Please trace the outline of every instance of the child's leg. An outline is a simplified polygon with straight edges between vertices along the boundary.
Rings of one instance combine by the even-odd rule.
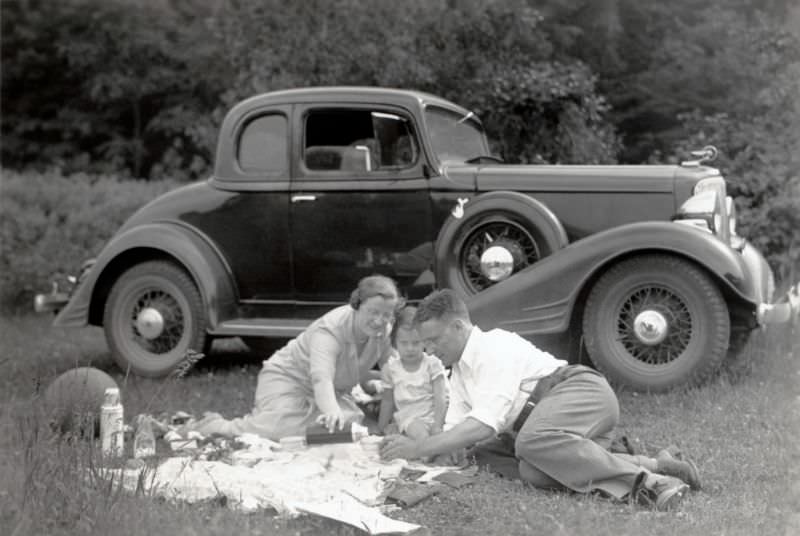
[[[424,422],[418,419],[414,419],[406,426],[405,431],[405,435],[415,440],[420,440],[425,438],[430,435],[428,425]]]
[[[426,438],[430,435],[428,423],[418,419],[415,419],[405,426],[405,435],[415,440],[420,440]],[[429,463],[433,458],[432,456],[420,458],[423,463]]]

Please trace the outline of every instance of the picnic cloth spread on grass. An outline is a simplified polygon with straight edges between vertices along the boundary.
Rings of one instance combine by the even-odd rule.
[[[195,455],[180,455],[164,459],[157,466],[123,470],[123,481],[126,488],[133,490],[144,481],[147,489],[161,497],[189,502],[208,501],[225,496],[225,505],[244,511],[272,508],[280,514],[292,516],[305,513],[331,518],[357,527],[371,534],[405,533],[418,529],[418,525],[391,519],[381,513],[380,507],[400,481],[399,477],[404,468],[425,472],[419,480],[429,482],[438,475],[458,468],[411,464],[405,460],[381,461],[357,443],[331,444],[314,446],[295,452],[285,452],[274,442],[250,438],[240,438],[247,447],[233,452],[224,459],[202,460]],[[439,491],[443,483],[419,484],[419,486],[431,486],[431,492]],[[407,494],[401,504],[416,504]],[[420,487],[418,494],[421,500],[429,495]]]

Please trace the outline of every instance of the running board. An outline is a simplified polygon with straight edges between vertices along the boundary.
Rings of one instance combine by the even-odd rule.
[[[223,337],[236,336],[242,336],[286,338],[292,338],[301,333],[304,329],[310,325],[313,320],[309,319],[258,318],[239,318],[225,321],[221,323],[214,329],[209,329],[209,334],[213,336]]]

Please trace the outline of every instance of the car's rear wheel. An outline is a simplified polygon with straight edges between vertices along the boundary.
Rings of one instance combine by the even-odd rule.
[[[567,237],[560,223],[549,209],[534,199],[516,192],[496,192],[480,196],[465,206],[463,217],[451,217],[441,229],[436,245],[437,285],[441,288],[451,288],[465,295],[475,294],[510,277],[554,252],[567,244]]]
[[[662,391],[678,386],[702,383],[718,369],[726,354],[730,330],[730,323],[727,306],[718,288],[708,275],[689,261],[666,255],[648,255],[627,260],[617,264],[602,276],[590,292],[585,309],[583,326],[586,348],[594,364],[614,382],[645,391]]]
[[[120,367],[142,376],[153,377],[165,376],[183,361],[190,349],[199,352],[205,351],[206,333],[206,316],[201,295],[191,277],[179,267],[169,261],[149,261],[130,268],[121,275],[112,288],[104,310],[104,330],[113,357]]]

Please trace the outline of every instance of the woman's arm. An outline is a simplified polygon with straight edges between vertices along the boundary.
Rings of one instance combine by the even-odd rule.
[[[370,395],[381,394],[385,388],[383,383],[381,380],[381,372],[377,370],[369,370],[364,373],[360,379],[360,386],[364,392]]]
[[[436,434],[442,431],[448,407],[447,406],[447,395],[444,376],[441,375],[433,379],[434,422],[431,432],[432,434]]]
[[[316,406],[322,414],[323,424],[331,431],[338,426],[341,430],[344,425],[344,418],[343,413],[337,401],[334,386],[334,380],[337,359],[341,350],[339,342],[329,333],[322,331],[318,331],[311,336],[310,345],[310,378]]]

